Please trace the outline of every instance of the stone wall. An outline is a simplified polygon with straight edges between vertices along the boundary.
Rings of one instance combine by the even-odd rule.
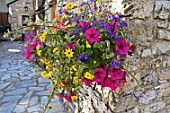
[[[31,18],[32,15],[34,10],[33,4],[33,0],[19,0],[15,2],[10,4],[9,7],[11,11],[10,17],[10,21],[12,30],[16,30],[14,29],[21,27],[22,25],[22,18],[23,14],[25,16],[29,16]]]
[[[97,86],[95,88],[93,84],[90,88],[85,86],[80,89],[82,93],[80,96],[82,99],[77,107],[81,113],[170,113],[170,1],[168,0],[124,0],[124,3],[127,8],[125,10],[125,14],[132,14],[132,17],[126,18],[129,24],[130,35],[132,35],[134,40],[138,46],[137,55],[132,58],[128,58],[129,64],[129,71],[127,79],[128,83],[122,87],[113,92],[108,89]]]

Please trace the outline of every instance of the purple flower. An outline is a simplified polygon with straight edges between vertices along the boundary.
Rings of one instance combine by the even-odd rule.
[[[86,53],[84,55],[84,60],[88,60],[89,55]]]
[[[82,55],[79,55],[78,58],[80,60],[82,60]]]
[[[80,29],[76,29],[76,31],[79,35],[80,33]]]
[[[42,32],[44,30],[44,26],[40,26],[40,31]]]
[[[120,24],[124,25],[124,27],[127,27],[127,25],[126,21],[124,21]]]

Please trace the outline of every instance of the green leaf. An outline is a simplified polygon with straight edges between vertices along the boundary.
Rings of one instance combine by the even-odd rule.
[[[86,49],[86,53],[89,53],[87,54],[92,55],[93,53],[94,52],[90,49]]]
[[[80,47],[80,52],[84,52],[85,48],[84,44],[83,46],[82,44]]]
[[[99,48],[100,46],[101,45],[97,42],[93,44],[94,49],[95,48]]]
[[[109,40],[105,40],[106,43],[108,48],[110,47],[110,41]]]

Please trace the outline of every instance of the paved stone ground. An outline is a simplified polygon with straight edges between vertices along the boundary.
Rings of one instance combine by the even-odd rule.
[[[11,41],[7,41],[3,42],[0,42],[0,113],[41,113],[43,110],[41,103],[47,104],[47,98],[48,92],[51,87],[50,81],[46,78],[41,78],[40,73],[34,74],[34,70],[36,69],[35,65],[29,63],[22,57],[20,52],[11,52],[7,50],[12,49],[21,49],[21,46],[20,46],[22,42],[18,41],[10,42]],[[65,110],[59,98],[56,98],[52,103],[55,107],[54,106],[52,110],[49,110],[45,113],[72,113],[70,112]]]

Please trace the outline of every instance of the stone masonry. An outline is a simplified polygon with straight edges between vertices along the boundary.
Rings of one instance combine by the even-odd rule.
[[[10,17],[11,29],[14,30],[17,28],[22,27],[23,16],[28,16],[30,19],[33,14],[34,9],[33,0],[17,0],[16,2],[9,4],[9,8],[11,12]]]
[[[83,113],[170,113],[170,1],[168,0],[124,0],[123,4],[124,3],[126,7],[125,14],[132,14],[131,17],[126,18],[129,24],[129,30],[130,34],[129,34],[136,43],[138,48],[137,53],[133,58],[128,58],[129,65],[128,69],[127,78],[127,84],[113,92],[106,88],[102,88],[99,86],[94,87],[92,84],[90,88],[85,86],[81,89],[82,93],[80,96],[81,99],[79,105],[79,110]],[[75,102],[75,104],[78,109],[78,105]]]

